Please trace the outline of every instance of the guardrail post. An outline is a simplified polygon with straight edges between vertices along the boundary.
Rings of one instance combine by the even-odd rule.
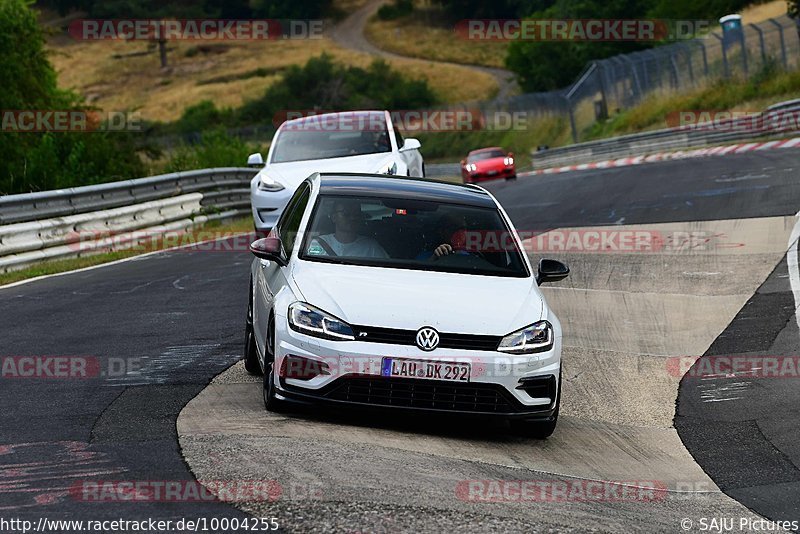
[[[763,31],[758,25],[752,23],[748,25],[757,32],[759,40],[762,62],[762,64],[766,64],[767,60]]]
[[[777,27],[779,32],[779,37],[781,49],[781,53],[782,61],[784,68],[788,70],[788,63],[785,42],[784,33],[782,25],[777,21],[773,17],[767,20]]]
[[[712,32],[711,35],[716,38],[717,38],[720,44],[722,53],[722,57],[724,72],[724,77],[728,79],[730,75],[727,57],[727,53],[723,38],[716,33]]]

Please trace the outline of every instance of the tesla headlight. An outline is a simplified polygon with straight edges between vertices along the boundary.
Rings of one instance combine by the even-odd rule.
[[[547,321],[540,321],[505,336],[501,341],[497,350],[503,352],[514,354],[526,354],[545,351],[550,349],[553,345],[553,330],[551,324]]]
[[[294,330],[304,333],[311,336],[332,340],[354,340],[355,336],[351,327],[345,322],[317,308],[305,303],[299,302],[295,302],[289,306],[288,315],[289,326]]]
[[[398,163],[394,162],[392,164],[387,166],[382,172],[382,174],[393,175],[397,174],[397,164]]]
[[[265,174],[261,174],[258,187],[260,191],[265,191],[274,192],[279,191],[284,189],[284,186]]]

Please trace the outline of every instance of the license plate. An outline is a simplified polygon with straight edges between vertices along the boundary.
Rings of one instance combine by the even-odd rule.
[[[498,173],[498,171],[496,170],[491,170],[487,172],[487,175],[493,176],[491,175],[497,175]]]
[[[382,376],[387,377],[398,377],[461,382],[469,382],[470,374],[470,363],[415,360],[396,358],[383,358],[382,363]]]

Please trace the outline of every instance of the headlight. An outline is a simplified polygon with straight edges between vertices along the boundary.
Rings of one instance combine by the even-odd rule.
[[[288,315],[289,324],[292,329],[312,336],[332,340],[354,340],[355,336],[351,327],[343,321],[323,311],[308,304],[300,302],[295,302],[289,306]]]
[[[477,169],[477,165],[475,164],[467,164],[466,169],[469,172],[475,172]]]
[[[501,341],[497,350],[513,354],[526,354],[547,351],[553,346],[553,332],[551,324],[547,321],[540,321],[510,334],[506,335]]]
[[[397,174],[397,166],[396,162],[393,162],[393,163],[385,168],[382,172],[382,174],[393,175]]]
[[[508,157],[504,158],[504,163],[506,166],[513,165],[514,161],[515,160],[511,157]]]
[[[261,174],[258,187],[260,191],[265,191],[274,192],[279,191],[284,189],[284,186],[265,174]]]

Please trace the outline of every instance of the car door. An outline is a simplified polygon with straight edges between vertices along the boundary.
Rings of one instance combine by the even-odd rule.
[[[260,347],[266,347],[266,334],[270,311],[273,306],[275,296],[288,282],[287,278],[289,266],[282,267],[275,262],[261,259],[257,259],[258,264],[254,292],[254,332]],[[300,222],[310,199],[310,185],[306,181],[300,185],[288,204],[281,217],[273,230],[273,235],[280,238],[285,256],[290,261],[300,227]]]

